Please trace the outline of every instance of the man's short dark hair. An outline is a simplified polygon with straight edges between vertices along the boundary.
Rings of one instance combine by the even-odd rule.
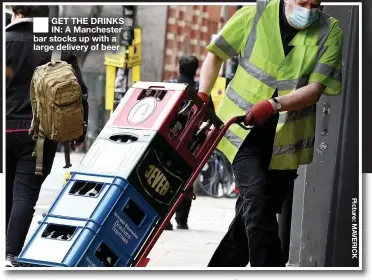
[[[179,63],[179,70],[180,74],[183,74],[189,77],[191,77],[193,78],[196,74],[199,64],[198,60],[196,56],[188,55],[184,55],[180,58]]]
[[[49,17],[49,6],[42,6],[36,5],[34,6],[11,6],[12,11],[17,15],[18,14],[24,15],[22,16],[26,18],[35,17]]]

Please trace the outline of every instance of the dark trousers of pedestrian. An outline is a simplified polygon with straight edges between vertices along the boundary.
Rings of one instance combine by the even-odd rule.
[[[297,176],[297,170],[269,170],[273,150],[273,146],[278,116],[278,114],[270,119],[261,127],[254,127],[244,141],[233,162],[233,169],[239,193],[235,208],[236,214],[226,234],[220,243],[210,261],[208,267],[246,267],[249,262],[251,267],[283,267],[286,263],[281,247],[278,231],[277,213],[280,213],[289,188],[293,188],[294,181]]]
[[[178,225],[186,225],[188,220],[189,213],[191,208],[192,200],[192,199],[193,198],[185,197],[177,209],[175,215],[175,219]]]
[[[6,254],[18,256],[22,249],[30,226],[33,218],[34,208],[38,199],[42,183],[51,170],[57,147],[56,143],[47,140],[45,141],[43,157],[43,176],[35,175],[36,159],[32,155],[35,145],[35,143],[27,132],[6,133],[6,228],[7,232],[6,239]]]

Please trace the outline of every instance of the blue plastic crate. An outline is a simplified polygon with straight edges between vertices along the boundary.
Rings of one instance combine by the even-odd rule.
[[[102,227],[102,231],[119,246],[131,257],[135,254],[153,228],[159,218],[157,214],[141,195],[124,179],[117,177],[91,175],[87,174],[73,173],[71,177],[64,188],[51,207],[48,213],[49,217],[53,216],[58,218],[71,217],[89,220]],[[72,194],[70,192],[75,186],[83,182],[97,184],[101,184],[100,189],[96,196],[91,197]]]
[[[77,218],[57,217],[46,216],[32,237],[19,256],[17,260],[24,264],[29,264],[33,266],[58,267],[125,267],[129,266],[133,260],[123,251],[121,247],[111,240],[102,229],[102,227],[92,221]]]
[[[83,218],[86,219],[90,219],[95,210],[102,204],[112,205],[120,196],[125,188],[128,184],[127,180],[123,179],[119,177],[93,174],[72,173],[66,184],[49,209],[48,213],[62,216]],[[89,188],[95,186],[99,193],[90,196],[86,194],[84,189],[85,187]],[[82,192],[82,194],[75,194],[79,188]],[[104,220],[97,220],[96,223],[102,223]],[[106,212],[110,210],[106,208]]]

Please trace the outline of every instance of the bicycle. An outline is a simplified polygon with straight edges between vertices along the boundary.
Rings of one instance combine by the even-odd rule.
[[[224,197],[233,198],[237,197],[237,194],[235,186],[234,178],[232,170],[231,165],[223,153],[215,149],[208,161],[203,168],[195,182],[195,186],[196,192],[200,192],[202,195],[206,195],[215,198],[219,198]]]

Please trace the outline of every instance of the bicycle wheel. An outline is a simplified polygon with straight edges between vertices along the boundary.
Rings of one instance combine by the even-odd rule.
[[[223,183],[223,197],[231,198],[235,198],[237,197],[236,188],[232,167],[232,166],[226,157],[222,152],[218,151],[217,152],[217,156],[219,157],[220,169],[220,179]]]
[[[219,179],[218,169],[217,154],[214,152],[201,171],[195,182],[195,189],[200,190],[202,194],[212,197],[216,198],[220,198],[224,196],[224,191],[225,185]]]

